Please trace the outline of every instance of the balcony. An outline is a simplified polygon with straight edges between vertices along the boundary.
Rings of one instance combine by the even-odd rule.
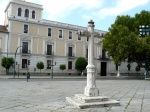
[[[102,55],[101,56],[100,54],[99,59],[105,61],[110,61],[110,58]]]
[[[67,57],[71,59],[74,58],[75,58],[75,54],[73,53],[67,53]]]
[[[30,50],[22,49],[21,48],[20,53],[23,55],[30,55],[31,53],[31,51]]]
[[[45,55],[46,57],[50,57],[54,56],[54,52],[51,52],[45,51]]]

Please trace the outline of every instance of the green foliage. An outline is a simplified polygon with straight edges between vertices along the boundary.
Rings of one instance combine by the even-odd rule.
[[[137,72],[140,71],[140,67],[138,66],[136,66],[135,69]]]
[[[150,12],[148,11],[141,11],[141,13],[139,14],[137,14],[133,17],[128,16],[130,15],[123,16],[119,16],[117,17],[115,22],[111,26],[109,29],[109,31],[106,35],[103,41],[103,49],[107,51],[108,51],[108,55],[111,56],[115,64],[119,64],[123,61],[127,60],[128,58],[128,62],[135,62],[142,67],[143,66],[142,63],[144,63],[145,59],[148,59],[148,63],[149,61],[150,62],[150,36],[148,36],[144,38],[139,38],[139,26],[142,25],[150,25]]]
[[[150,65],[148,68],[148,71],[150,71]]]
[[[6,70],[6,74],[8,74],[9,70],[9,68],[13,65],[14,61],[15,60],[11,57],[6,58],[8,57],[3,57],[2,59],[1,66],[3,66]]]
[[[62,70],[65,70],[66,69],[66,65],[65,64],[61,64],[59,68]]]
[[[79,57],[76,61],[75,66],[76,70],[81,71],[81,72],[86,69],[87,64],[87,60],[83,57]]]
[[[44,63],[42,61],[38,61],[40,62],[37,62],[36,66],[39,70],[40,68],[40,72],[41,74],[41,69],[44,69]]]
[[[44,69],[44,63],[42,61],[38,61],[40,62],[37,62],[36,67],[39,69]]]

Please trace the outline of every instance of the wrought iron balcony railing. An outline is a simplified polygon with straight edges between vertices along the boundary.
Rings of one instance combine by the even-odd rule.
[[[31,51],[30,50],[22,49],[21,49],[20,53],[23,54],[31,54]]]
[[[67,53],[67,57],[75,57],[75,54],[73,53]]]
[[[51,52],[45,51],[45,55],[48,56],[54,56],[54,52]]]
[[[101,60],[110,61],[110,58],[105,56],[100,55],[99,58]]]

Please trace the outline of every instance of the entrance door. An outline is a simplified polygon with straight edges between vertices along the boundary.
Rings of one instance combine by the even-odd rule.
[[[107,62],[101,62],[101,76],[106,76],[107,72],[106,74],[107,66]]]

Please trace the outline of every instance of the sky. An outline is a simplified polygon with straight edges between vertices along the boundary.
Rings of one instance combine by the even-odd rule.
[[[128,15],[133,16],[137,13],[139,13],[143,10],[145,10],[150,11],[150,0],[25,0],[25,1],[43,5],[43,15],[42,19],[44,19],[56,21],[76,25],[87,27],[88,21],[92,19],[95,23],[95,28],[101,30],[108,31],[108,28],[113,24],[115,20],[118,15]],[[3,25],[4,23],[5,14],[4,11],[6,7],[10,0],[0,0],[0,16],[1,16],[0,20],[0,24]]]

